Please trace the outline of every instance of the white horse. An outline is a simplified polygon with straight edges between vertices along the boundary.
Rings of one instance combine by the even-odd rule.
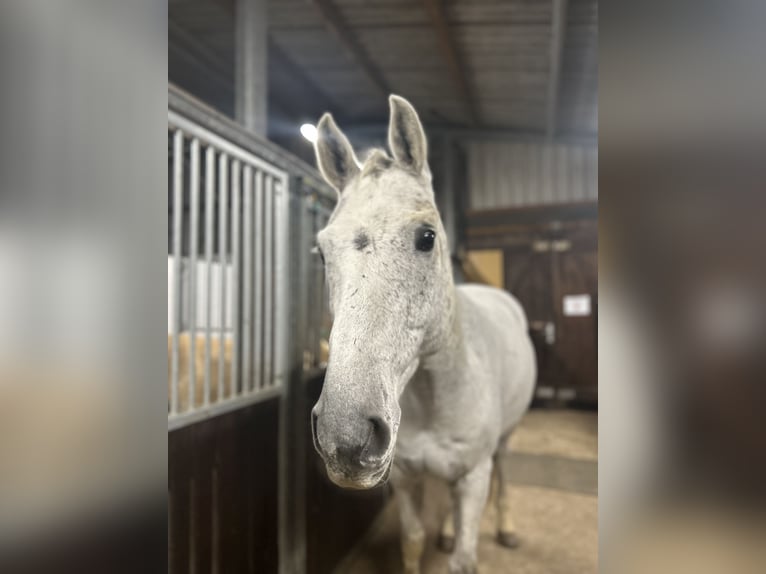
[[[334,323],[330,337],[330,352],[323,392],[312,412],[313,444],[324,460],[330,479],[344,488],[373,488],[389,476],[399,499],[404,567],[407,573],[417,573],[426,536],[411,493],[427,473],[449,483],[454,501],[454,550],[449,562],[451,573],[474,573],[480,520],[488,496],[494,459],[500,485],[498,503],[500,542],[512,547],[516,540],[509,514],[507,490],[498,457],[509,435],[529,406],[536,376],[536,364],[524,313],[518,302],[502,290],[476,285],[454,286],[446,235],[434,202],[425,135],[415,110],[404,98],[390,96],[389,144],[393,157],[380,150],[373,151],[361,166],[349,143],[328,113],[318,122],[317,161],[324,178],[339,192],[339,201],[327,225],[316,239],[325,264]]]

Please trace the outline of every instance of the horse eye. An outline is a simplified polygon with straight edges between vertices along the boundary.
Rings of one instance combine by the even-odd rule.
[[[428,252],[432,250],[434,246],[435,236],[435,232],[429,228],[419,228],[416,233],[415,246],[418,251]]]

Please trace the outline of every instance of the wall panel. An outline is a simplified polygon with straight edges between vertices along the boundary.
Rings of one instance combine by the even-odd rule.
[[[472,140],[465,144],[468,168],[469,208],[473,210],[482,210],[539,205],[546,205],[596,201],[598,196],[597,183],[597,171],[598,153],[595,145],[575,143],[551,143]]]

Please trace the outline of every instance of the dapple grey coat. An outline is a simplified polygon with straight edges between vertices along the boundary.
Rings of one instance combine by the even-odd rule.
[[[329,477],[341,487],[371,488],[389,476],[397,493],[401,515],[404,570],[417,573],[425,535],[410,493],[427,473],[450,484],[454,500],[454,551],[450,561],[451,573],[475,572],[479,521],[488,495],[493,460],[531,402],[536,372],[535,358],[524,313],[518,302],[502,290],[481,286],[454,286],[448,244],[434,201],[425,135],[415,110],[406,100],[392,95],[389,143],[393,158],[377,149],[360,165],[350,145],[327,113],[319,123],[316,150],[319,167],[327,181],[339,191],[339,202],[326,228],[318,234],[317,243],[325,262],[334,322],[330,338],[330,354],[323,392],[311,415],[315,446],[325,462]],[[500,476],[498,537],[506,546],[515,544],[504,477]]]

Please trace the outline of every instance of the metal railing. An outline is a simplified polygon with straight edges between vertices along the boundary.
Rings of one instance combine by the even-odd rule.
[[[328,297],[324,272],[324,266],[318,253],[315,248],[315,240],[317,232],[326,226],[332,211],[331,207],[314,194],[309,193],[305,198],[303,210],[305,214],[304,235],[308,240],[304,244],[303,249],[309,252],[309,263],[306,270],[307,278],[307,284],[305,289],[307,316],[307,327],[304,339],[304,350],[303,355],[304,369],[321,368],[326,365],[329,351],[329,334],[332,322],[328,301]]]
[[[284,356],[286,316],[286,294],[287,174],[281,170],[174,112],[168,111],[168,130],[172,145],[171,161],[172,217],[172,302],[170,357],[171,365],[169,422],[183,423],[210,415],[212,410],[236,408],[259,398],[261,394],[278,388],[285,373]]]
[[[264,142],[175,89],[169,91],[168,131],[169,151],[169,233],[168,426],[170,430],[278,395],[289,372],[291,349],[297,347],[305,369],[322,365],[322,340],[329,328],[323,269],[318,256],[309,255],[316,233],[326,222],[335,197],[313,169],[270,143]],[[303,332],[291,332],[291,313],[304,312]],[[302,259],[297,271],[306,277],[291,277],[290,257]],[[289,285],[291,279],[303,286],[297,290]]]

